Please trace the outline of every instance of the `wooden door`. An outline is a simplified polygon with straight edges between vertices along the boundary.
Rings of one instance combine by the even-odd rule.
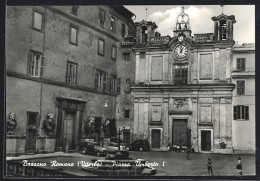
[[[152,143],[152,148],[160,148],[160,143],[161,131],[159,130],[152,130],[152,141],[151,139]]]
[[[187,137],[187,120],[185,119],[179,119],[177,120],[173,120],[173,144],[183,145],[184,146],[188,146]]]
[[[201,150],[204,151],[211,151],[211,131],[201,131]]]
[[[69,150],[73,150],[73,125],[75,117],[75,114],[73,113],[67,113],[65,114],[64,127],[64,141],[65,151],[68,152]]]
[[[28,119],[27,124],[27,128],[26,145],[26,153],[35,153],[36,151],[36,147],[37,131],[37,125],[38,113],[32,112],[28,112],[27,115]]]

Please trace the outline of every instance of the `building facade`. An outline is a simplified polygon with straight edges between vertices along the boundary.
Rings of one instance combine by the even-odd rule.
[[[192,38],[189,17],[183,9],[176,22],[173,38],[166,36],[162,36],[154,30],[158,27],[154,22],[144,21],[136,23],[136,44],[133,48],[136,54],[136,66],[135,83],[132,87],[134,103],[134,126],[133,124],[134,139],[148,139],[150,143],[151,148],[155,150],[166,150],[168,145],[177,145],[190,146],[199,152],[229,153],[233,153],[232,131],[232,92],[235,86],[231,81],[232,53],[232,48],[234,44],[233,35],[233,25],[236,21],[234,16],[228,16],[223,14],[212,18],[214,25],[214,33],[196,34]]]
[[[16,154],[62,151],[67,152],[77,150],[80,139],[87,139],[103,143],[116,137],[116,116],[117,90],[120,85],[120,79],[117,69],[117,61],[122,58],[122,48],[121,43],[128,34],[134,34],[134,24],[132,20],[133,14],[122,6],[22,6],[7,6],[6,27],[6,106],[7,126],[6,149],[7,155]]]
[[[246,44],[238,45],[236,44],[232,50],[233,54],[232,71],[232,81],[236,86],[233,92],[233,113],[232,128],[233,148],[235,153],[255,153],[255,129],[256,131],[255,124],[255,63],[255,44]]]

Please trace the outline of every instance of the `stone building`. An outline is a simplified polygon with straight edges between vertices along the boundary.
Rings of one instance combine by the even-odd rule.
[[[116,117],[118,89],[124,89],[120,85],[120,76],[122,76],[121,82],[125,82],[127,77],[117,71],[122,58],[123,47],[120,43],[129,35],[134,35],[135,30],[132,18],[134,14],[122,6],[15,6],[7,6],[6,27],[6,106],[7,126],[6,149],[7,155],[30,153],[62,151],[68,152],[77,150],[79,141],[85,138],[99,142],[109,141],[110,138],[116,137]],[[128,78],[133,82],[133,76]]]
[[[231,81],[232,52],[232,48],[234,44],[233,35],[233,25],[236,21],[233,15],[229,16],[222,14],[216,17],[211,17],[214,24],[214,33],[196,34],[192,38],[189,17],[183,10],[177,19],[173,37],[167,36],[162,36],[155,31],[157,27],[154,22],[146,21],[142,21],[136,24],[136,44],[133,48],[136,54],[136,66],[135,83],[132,88],[134,103],[134,112],[133,139],[148,139],[153,150],[166,150],[168,144],[173,145],[175,144],[189,146],[193,147],[197,152],[232,153],[232,92],[235,86]]]
[[[255,44],[243,44],[241,45],[235,44],[232,50],[233,54],[232,69],[232,81],[236,86],[233,92],[233,101],[232,99],[233,107],[232,135],[233,141],[233,145],[234,153],[255,153],[255,120],[255,59]]]

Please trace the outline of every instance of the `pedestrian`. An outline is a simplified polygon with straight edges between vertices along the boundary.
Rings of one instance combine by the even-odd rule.
[[[208,157],[207,167],[209,176],[213,176],[212,165],[211,159],[209,158]]]
[[[186,149],[187,154],[186,159],[189,160],[190,160],[190,155],[191,151],[190,147],[187,147],[187,151]]]
[[[238,157],[238,161],[236,167],[237,171],[241,176],[242,174],[242,164],[241,159],[242,158]]]

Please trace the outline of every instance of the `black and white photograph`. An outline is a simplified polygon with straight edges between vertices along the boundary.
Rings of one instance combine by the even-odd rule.
[[[222,176],[233,176],[241,179],[256,175],[255,58],[255,4],[234,5],[216,4],[211,5],[71,5],[6,5],[5,30],[5,131],[4,137],[5,155],[5,178],[68,178],[72,177],[95,178],[128,177],[135,178],[165,176],[195,176],[211,178]]]

